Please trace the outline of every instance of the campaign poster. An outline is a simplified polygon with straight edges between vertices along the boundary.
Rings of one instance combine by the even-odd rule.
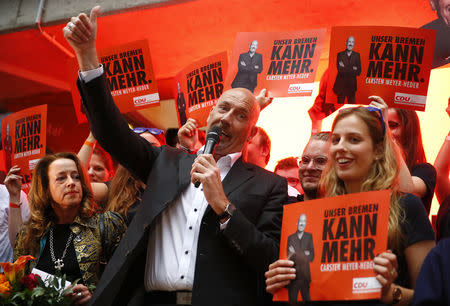
[[[160,99],[153,70],[151,58],[147,40],[141,40],[100,50],[98,53],[99,59],[103,66],[105,72],[108,85],[115,102],[121,112],[124,113],[155,106],[159,106]]]
[[[227,68],[227,52],[221,52],[202,59],[191,64],[178,73],[175,79],[175,84],[174,93],[177,112],[178,115],[179,127],[185,124],[188,118],[192,118],[196,120],[199,127],[204,127],[210,111],[217,103],[224,89],[224,79]]]
[[[327,29],[314,29],[310,30],[283,32],[242,32],[237,34],[232,52],[230,63],[225,83],[225,89],[240,87],[247,88],[256,95],[265,87],[268,92],[268,96],[275,97],[311,96],[316,73]]]
[[[32,172],[40,158],[46,154],[46,138],[47,116],[47,104],[34,107],[28,108],[12,114],[2,119],[2,141],[4,153],[5,168],[7,173],[12,166],[17,165],[21,168],[22,184],[22,189],[27,193],[31,185]]]
[[[351,27],[333,27],[331,33],[329,60],[329,75],[327,91],[327,101],[338,105],[347,104],[369,104],[368,96],[375,95],[382,97],[390,107],[425,111],[426,99],[432,65],[436,31],[432,30],[398,27],[370,26],[353,26]]]
[[[381,295],[381,285],[375,278],[373,259],[378,254],[387,250],[387,236],[390,199],[390,190],[384,190],[344,195],[335,197],[296,203],[284,206],[280,247],[280,259],[288,259],[293,260],[297,278],[285,288],[280,289],[274,296],[274,301],[288,301],[292,303],[296,301],[335,301],[378,299]]]

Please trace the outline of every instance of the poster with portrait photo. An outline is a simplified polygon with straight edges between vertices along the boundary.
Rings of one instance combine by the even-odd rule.
[[[316,73],[327,29],[313,29],[309,30],[282,32],[242,32],[237,34],[235,41],[225,82],[225,89],[241,87],[248,89],[257,95],[261,89],[266,88],[270,97],[311,96]]]
[[[175,78],[175,86],[174,90],[175,104],[177,111],[179,127],[185,124],[188,118],[192,118],[196,120],[199,127],[204,127],[210,111],[217,103],[219,98],[223,92],[225,75],[228,66],[227,53],[225,51],[204,58],[200,60],[193,62],[178,73]]]
[[[22,190],[28,193],[31,183],[32,173],[37,163],[46,153],[46,140],[47,118],[47,105],[41,105],[22,110],[5,117],[2,120],[2,142],[4,154],[5,169],[7,173],[11,167],[17,165],[21,170],[20,174],[22,177]]]
[[[382,97],[390,107],[424,111],[426,104],[426,99],[434,50],[435,34],[434,30],[397,27],[369,26],[353,26],[351,27],[333,27],[331,33],[329,63],[328,85],[326,94],[328,103],[335,103],[337,107],[346,104],[369,104],[368,96],[375,95]]]
[[[373,268],[373,260],[376,255],[387,250],[387,236],[390,201],[390,190],[351,194],[284,205],[280,246],[280,259],[289,259],[293,261],[296,272],[296,279],[291,281],[290,285],[277,291],[274,295],[274,301],[288,301],[292,303],[299,301],[337,301],[378,299],[381,295],[381,284],[376,280]]]
[[[103,67],[107,83],[113,97],[114,101],[121,113],[125,113],[160,105],[160,99],[152,64],[150,52],[147,40],[139,40],[98,50],[98,58]],[[76,87],[72,87],[72,97],[77,118],[79,123],[86,122],[86,118],[83,112],[79,94]],[[68,67],[74,67],[74,60],[68,62]]]

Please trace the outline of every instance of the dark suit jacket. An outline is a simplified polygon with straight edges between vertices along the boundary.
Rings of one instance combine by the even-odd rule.
[[[288,237],[287,248],[287,254],[289,255],[290,252],[289,249],[291,245],[294,248],[295,252],[293,256],[288,257],[295,262],[296,276],[297,274],[296,280],[305,280],[309,283],[311,282],[310,265],[309,263],[314,260],[314,249],[313,244],[312,233],[304,232],[301,240],[299,240],[296,232]],[[308,255],[304,254],[307,249],[311,253]]]
[[[344,95],[353,94],[357,89],[357,84],[356,77],[360,75],[361,71],[361,64],[360,55],[358,52],[352,51],[351,55],[347,57],[347,51],[345,50],[338,53],[337,58],[337,68],[338,72],[333,88],[334,93],[338,95]],[[342,61],[345,67],[341,67],[338,63]],[[355,71],[352,66],[356,66],[357,68]]]
[[[238,71],[234,80],[231,85],[232,88],[238,88],[236,87],[246,88],[253,92],[257,84],[257,74],[261,73],[263,65],[262,59],[262,55],[258,53],[255,53],[252,58],[247,51],[246,53],[240,54],[238,62]],[[240,63],[245,62],[245,66]],[[258,68],[255,67],[258,66]]]
[[[209,206],[203,217],[199,234],[192,300],[193,305],[259,305],[264,294],[264,272],[268,269],[268,265],[278,258],[279,241],[282,212],[282,205],[287,199],[287,184],[285,179],[254,165],[245,163],[239,158],[230,170],[223,182],[223,187],[228,198],[237,208],[224,231],[220,230],[218,217]],[[120,244],[105,270],[94,294],[91,304],[98,305],[121,305],[138,296],[132,290],[143,286],[146,251],[149,235],[154,221],[164,208],[181,194],[190,183],[190,170],[195,157],[180,150],[165,146],[159,148],[153,147],[146,141],[131,131],[115,105],[109,92],[103,75],[85,84],[79,83],[80,92],[85,105],[92,132],[103,148],[147,185],[143,195],[142,203]]]
[[[436,30],[436,36],[434,53],[432,67],[433,68],[439,67],[450,63],[450,27],[445,24],[441,17],[421,27],[425,29],[431,29]]]
[[[180,121],[180,127],[185,124],[187,120],[186,113],[186,105],[184,95],[183,93],[178,93],[176,101],[177,105],[178,112]]]

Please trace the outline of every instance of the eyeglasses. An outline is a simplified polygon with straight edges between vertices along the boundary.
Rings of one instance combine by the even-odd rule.
[[[316,169],[322,169],[326,164],[328,160],[329,159],[325,156],[318,156],[314,158],[312,158],[308,156],[304,156],[300,157],[297,157],[297,161],[299,162],[299,166],[302,167],[302,166],[305,167],[310,164],[311,161],[313,161],[313,164]]]
[[[163,133],[164,133],[164,131],[160,129],[155,128],[137,127],[132,129],[134,130],[133,131],[138,134],[141,134],[145,132],[148,132],[154,135],[159,135]]]

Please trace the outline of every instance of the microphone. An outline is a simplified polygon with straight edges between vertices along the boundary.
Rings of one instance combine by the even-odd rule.
[[[211,128],[206,137],[205,147],[204,150],[203,154],[213,154],[217,145],[218,145],[220,141],[220,137],[222,133],[222,128],[216,125]],[[195,182],[195,187],[198,188],[201,184],[199,180]]]

